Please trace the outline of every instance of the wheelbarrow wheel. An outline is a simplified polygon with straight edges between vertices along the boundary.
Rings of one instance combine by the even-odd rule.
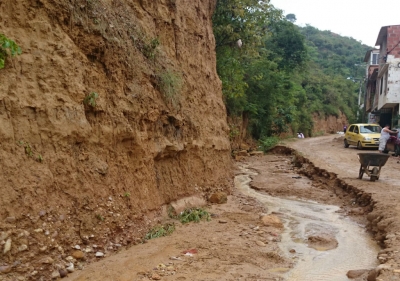
[[[359,174],[358,178],[361,179],[362,179],[364,172],[363,166],[361,165],[360,167]]]
[[[370,180],[374,182],[374,181],[379,179],[379,174],[378,176],[379,171],[378,167],[375,167],[372,169],[371,176]]]

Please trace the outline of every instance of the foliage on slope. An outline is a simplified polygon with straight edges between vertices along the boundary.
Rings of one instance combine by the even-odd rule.
[[[359,65],[368,47],[352,38],[342,37],[329,31],[321,31],[311,26],[299,27],[293,23],[294,19],[289,20],[283,16],[282,11],[270,5],[269,1],[247,0],[218,0],[213,19],[217,58],[217,70],[222,82],[224,96],[229,116],[242,118],[252,136],[258,140],[290,131],[300,130],[311,136],[313,128],[313,114],[317,113],[321,116],[338,115],[343,112],[350,122],[355,121],[357,110],[357,101],[359,85],[347,77],[361,76],[363,70]]]

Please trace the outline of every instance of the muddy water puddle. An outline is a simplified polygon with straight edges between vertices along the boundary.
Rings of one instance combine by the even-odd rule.
[[[346,275],[349,270],[374,268],[378,265],[377,258],[379,247],[366,232],[364,228],[337,211],[341,209],[337,206],[320,204],[312,201],[292,200],[269,196],[256,191],[248,187],[251,180],[250,176],[258,174],[243,166],[242,168],[243,174],[235,177],[235,185],[242,193],[256,198],[268,208],[268,213],[274,214],[280,217],[284,225],[280,247],[282,251],[295,261],[295,268],[287,269],[278,268],[270,270],[282,275],[285,280],[296,281],[314,280],[319,281],[338,281],[349,280]],[[309,247],[309,241],[322,242],[313,244],[313,248]]]

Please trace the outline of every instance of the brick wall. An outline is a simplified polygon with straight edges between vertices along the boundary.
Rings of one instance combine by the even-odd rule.
[[[390,50],[390,54],[394,56],[394,58],[400,58],[400,25],[396,25],[392,26],[389,26],[387,30],[387,50],[385,51],[389,52]]]

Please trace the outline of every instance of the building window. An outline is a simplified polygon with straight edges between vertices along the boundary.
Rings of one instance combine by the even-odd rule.
[[[371,59],[371,65],[378,65],[379,63],[379,54],[372,54]]]

